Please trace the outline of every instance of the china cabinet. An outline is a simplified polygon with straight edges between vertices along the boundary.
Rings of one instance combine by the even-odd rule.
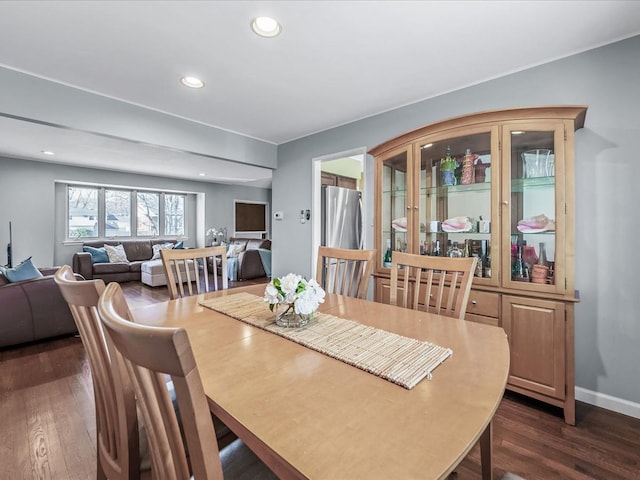
[[[424,255],[479,256],[465,319],[503,327],[509,338],[511,353],[511,366],[508,388],[518,392],[563,408],[566,423],[575,424],[574,369],[574,305],[577,300],[574,281],[574,131],[583,127],[587,106],[548,106],[483,112],[441,121],[402,135],[372,149],[369,153],[375,157],[375,245],[379,254],[374,271],[376,301],[388,301],[390,272],[387,263],[392,250]]]

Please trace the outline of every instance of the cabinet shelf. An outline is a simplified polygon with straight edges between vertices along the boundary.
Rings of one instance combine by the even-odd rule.
[[[512,232],[512,236],[534,235],[535,236],[554,235],[556,234],[555,230],[545,230],[547,231],[537,232],[538,231],[530,232],[524,232],[518,231]]]
[[[397,188],[398,189],[386,189],[381,192],[386,195],[399,196],[403,197],[406,196],[406,190]]]
[[[511,184],[511,189],[512,193],[521,193],[527,190],[531,189],[555,187],[555,177],[551,176],[552,177],[540,177],[524,179],[512,179]]]
[[[440,234],[444,235],[467,236],[474,236],[485,237],[490,238],[491,234],[490,232],[479,232],[475,231],[461,232],[448,232],[442,231],[440,232],[427,232],[436,235],[434,234],[442,235]]]
[[[480,192],[491,192],[491,182],[485,182],[483,183],[477,183],[466,185],[444,186],[421,188],[420,193],[422,194],[438,196],[445,196],[448,194],[457,193]]]

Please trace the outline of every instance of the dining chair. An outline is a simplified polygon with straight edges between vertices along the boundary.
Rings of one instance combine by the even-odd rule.
[[[316,275],[316,280],[324,289],[328,293],[334,293],[357,298],[365,298],[370,280],[376,250],[345,249],[320,246],[318,250],[318,255]]]
[[[97,458],[97,480],[122,480],[137,479],[141,478],[141,471],[148,471],[151,464],[141,465],[140,445],[135,398],[132,384],[128,375],[122,370],[113,367],[97,310],[98,299],[105,289],[105,283],[100,279],[78,281],[70,266],[64,265],[55,272],[54,278],[71,311],[87,354],[93,383],[96,416]]]
[[[255,455],[250,469],[245,473],[236,471],[227,475],[226,465],[237,466],[232,460],[235,453],[243,453],[245,460],[248,448],[238,440],[228,447],[229,453],[224,450],[218,455],[217,442],[207,400],[188,336],[184,329],[142,325],[134,323],[120,285],[116,283],[110,283],[100,298],[98,304],[99,315],[105,330],[110,353],[125,365],[132,379],[142,416],[146,424],[152,426],[148,431],[152,468],[155,478],[166,480],[187,480],[192,473],[194,480],[222,479],[224,471],[227,478],[242,479],[273,479],[277,478]],[[166,389],[162,388],[165,375],[169,375],[173,383],[183,428],[184,440],[178,427],[178,419]],[[185,453],[185,447],[189,453],[189,459]]]
[[[476,263],[478,257],[469,257],[455,258],[418,255],[394,251],[392,255],[391,276],[389,298],[391,304],[407,308],[423,310],[464,320]]]
[[[187,249],[167,249],[161,250],[162,263],[171,299],[175,299],[196,294],[204,293],[213,290],[218,290],[217,264],[221,266],[222,289],[228,289],[226,247],[222,246],[210,247]],[[210,288],[209,274],[212,274],[213,288]]]

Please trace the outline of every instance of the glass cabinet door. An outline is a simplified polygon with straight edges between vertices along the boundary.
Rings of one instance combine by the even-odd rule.
[[[410,152],[406,149],[399,152],[392,152],[378,164],[378,168],[381,169],[379,177],[382,181],[379,210],[380,220],[379,229],[380,240],[377,244],[382,246],[380,253],[380,265],[384,268],[389,268],[391,264],[391,253],[395,250],[405,252],[409,246],[409,237],[408,233],[412,219],[410,205],[411,200],[408,196],[409,178]]]
[[[497,244],[498,228],[493,228],[493,218],[498,190],[491,187],[496,183],[492,176],[492,166],[497,163],[497,148],[498,128],[466,129],[457,136],[440,137],[432,136],[419,142],[415,156],[420,159],[419,212],[419,253],[424,255],[447,256],[479,256],[474,283],[497,285],[497,276],[492,273],[499,262],[499,251],[495,252],[497,258],[492,258],[492,246]]]
[[[558,195],[555,183],[562,184],[564,160],[562,126],[540,123],[505,127],[503,134],[505,150],[505,170],[507,177],[503,194],[503,204],[509,212],[503,219],[505,227],[503,242],[511,247],[503,250],[505,282],[509,287],[543,291],[561,292],[564,287],[563,247],[564,243],[564,202]],[[510,273],[506,265],[511,265]]]

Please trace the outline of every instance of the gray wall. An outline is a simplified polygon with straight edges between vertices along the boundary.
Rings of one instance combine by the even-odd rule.
[[[285,219],[273,224],[273,274],[280,275],[292,271],[305,275],[310,275],[311,225],[298,222],[296,212],[311,206],[311,158],[364,146],[370,148],[399,134],[442,119],[479,111],[515,107],[561,104],[588,105],[585,128],[576,133],[576,285],[583,299],[576,307],[576,385],[585,389],[640,404],[640,385],[636,368],[640,363],[640,297],[635,286],[637,258],[636,242],[640,235],[637,207],[640,203],[638,144],[640,136],[640,36],[385,113],[281,145],[278,149],[278,166],[273,179],[273,210],[285,211]],[[459,74],[470,75],[474,73],[458,69]],[[425,75],[430,74],[425,61]]]
[[[232,235],[234,200],[243,200],[271,202],[271,189],[226,185],[123,173],[0,157],[0,246],[0,264],[6,264],[6,243],[8,239],[8,222],[12,222],[14,246],[13,255],[14,265],[32,255],[36,266],[48,266],[70,264],[73,253],[79,250],[79,245],[64,245],[64,192],[56,194],[56,181],[64,180],[132,187],[141,187],[174,190],[205,194],[204,229],[226,226]],[[197,246],[195,214],[188,225],[188,246]]]

